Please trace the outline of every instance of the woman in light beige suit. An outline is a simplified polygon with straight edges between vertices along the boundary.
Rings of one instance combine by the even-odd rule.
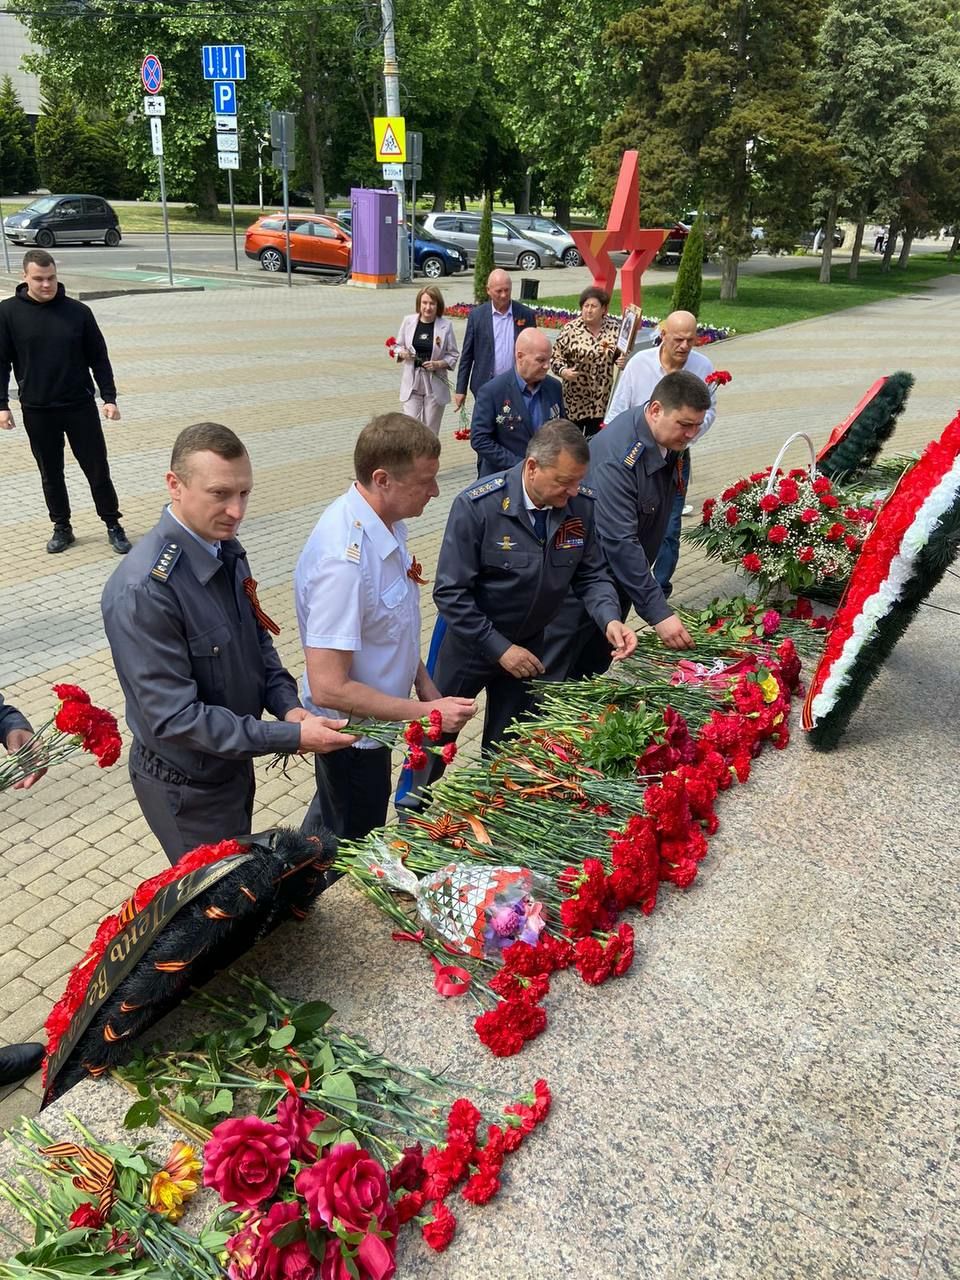
[[[450,320],[444,318],[444,299],[436,285],[427,285],[416,296],[416,313],[405,317],[400,326],[394,353],[401,366],[400,399],[404,412],[418,419],[438,436],[444,410],[451,398],[449,376],[460,356]]]

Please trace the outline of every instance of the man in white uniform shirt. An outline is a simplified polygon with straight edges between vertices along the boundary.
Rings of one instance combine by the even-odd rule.
[[[650,400],[653,390],[665,375],[683,369],[705,380],[714,370],[712,362],[695,347],[697,332],[696,318],[691,312],[675,310],[660,323],[661,341],[659,346],[638,353],[632,357],[618,380],[606,414],[606,422],[611,423],[617,415],[629,409],[642,406]],[[693,509],[685,505],[691,472],[689,449],[683,455],[681,486],[674,501],[669,522],[654,567],[654,575],[665,596],[669,598],[672,588],[672,578],[679,556],[681,517]],[[713,406],[706,414],[694,443],[703,437],[713,424],[716,414],[716,388],[710,387]]]
[[[473,699],[441,696],[420,659],[419,571],[407,547],[404,519],[420,515],[428,501],[438,495],[439,439],[420,422],[399,412],[375,417],[359,434],[354,453],[355,483],[323,513],[302,551],[294,577],[297,618],[305,655],[304,706],[337,708],[336,716],[404,722],[440,710],[446,733],[456,734],[476,711]],[[357,840],[385,822],[390,792],[391,749],[363,738],[330,767],[316,767],[317,791],[304,825],[315,825],[318,820],[340,838]]]

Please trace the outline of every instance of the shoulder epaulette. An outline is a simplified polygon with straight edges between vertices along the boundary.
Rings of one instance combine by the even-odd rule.
[[[595,490],[591,487],[581,484],[578,490],[579,495],[592,499],[595,499]]]
[[[643,441],[637,441],[622,459],[622,464],[627,467],[633,469],[644,448]]]
[[[347,562],[360,564],[364,529],[360,520],[354,520],[351,527],[344,553],[344,558]]]
[[[179,543],[171,541],[164,544],[151,569],[149,576],[162,583],[166,582],[182,553],[182,548]]]
[[[466,491],[466,496],[471,500],[476,500],[490,493],[495,492],[502,488],[506,482],[504,475],[497,475],[477,485]]]

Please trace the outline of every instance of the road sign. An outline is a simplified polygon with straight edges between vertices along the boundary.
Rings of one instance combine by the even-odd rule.
[[[419,181],[422,177],[422,165],[418,163],[407,163],[399,167],[402,171],[401,176],[406,180]]]
[[[214,80],[213,85],[213,101],[215,114],[226,115],[237,115],[237,96],[235,82],[228,80]]]
[[[144,113],[148,116],[165,116],[165,98],[160,94],[155,96],[145,96],[143,100],[144,106]]]
[[[163,82],[163,73],[162,66],[156,55],[148,54],[144,57],[141,67],[141,78],[144,88],[148,94],[155,94],[159,92]]]
[[[404,179],[404,165],[397,163],[384,163],[382,167],[384,180]]]
[[[285,167],[292,170],[296,165],[295,153],[289,150],[285,151],[274,149],[272,153],[271,163],[273,167],[281,169]]]
[[[376,160],[381,163],[402,163],[406,161],[405,117],[375,117],[374,122]]]
[[[415,132],[411,131],[406,138],[407,162],[414,164],[418,164],[422,162],[422,146],[423,136],[421,132]]]
[[[232,115],[223,114],[221,115],[215,115],[215,128],[217,132],[233,132],[237,131],[237,115]]]
[[[216,136],[217,152],[233,152],[239,150],[238,133],[218,133]]]
[[[239,170],[240,166],[240,157],[238,152],[218,152],[218,165],[221,170]]]
[[[153,116],[149,118],[151,133],[152,152],[156,156],[163,157],[162,120],[158,117]]]
[[[270,139],[272,146],[276,149],[283,148],[291,152],[295,150],[295,134],[296,116],[291,112],[272,110],[270,114]]]
[[[234,80],[246,80],[246,67],[245,63],[246,51],[244,45],[202,45],[202,57],[203,77],[207,80],[229,79]]]

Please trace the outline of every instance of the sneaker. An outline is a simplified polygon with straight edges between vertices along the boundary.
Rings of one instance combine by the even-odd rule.
[[[53,554],[62,552],[75,542],[75,537],[70,524],[62,525],[54,525],[53,533],[46,545],[47,552]]]
[[[687,517],[693,514],[694,510],[693,505],[688,503],[683,506],[681,514],[683,517]]]
[[[127,538],[122,526],[119,524],[107,525],[107,534],[110,544],[116,553],[120,555],[126,555],[131,549],[131,544]]]

